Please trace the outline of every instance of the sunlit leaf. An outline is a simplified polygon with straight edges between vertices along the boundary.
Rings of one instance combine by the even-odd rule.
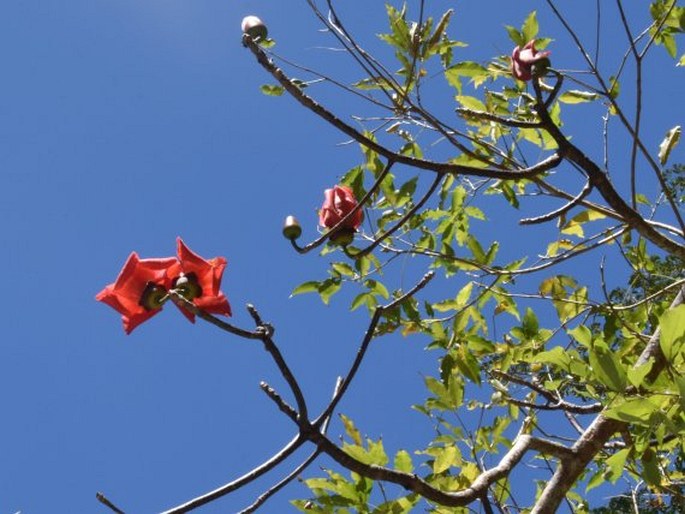
[[[570,104],[574,104],[587,102],[596,100],[599,96],[595,93],[585,91],[575,90],[570,90],[561,94],[558,98],[559,101],[565,103]]]
[[[659,151],[658,156],[660,162],[663,166],[667,161],[669,156],[674,147],[678,144],[681,134],[681,126],[676,126],[669,130],[664,139],[661,143],[659,147]]]
[[[284,94],[285,90],[282,86],[276,85],[265,84],[265,85],[260,86],[260,91],[264,94],[268,96],[280,96]]]

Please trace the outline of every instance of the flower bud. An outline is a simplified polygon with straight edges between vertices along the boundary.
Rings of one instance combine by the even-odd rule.
[[[242,33],[248,34],[253,40],[257,41],[261,41],[267,39],[268,31],[266,26],[261,19],[254,15],[250,15],[243,18],[241,25]]]
[[[283,232],[284,237],[290,240],[295,240],[299,238],[302,232],[302,229],[298,221],[294,216],[291,215],[286,217],[284,224],[282,234]]]

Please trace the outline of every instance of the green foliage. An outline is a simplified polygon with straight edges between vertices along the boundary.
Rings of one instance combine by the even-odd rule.
[[[327,244],[321,254],[330,258],[327,278],[303,283],[292,294],[315,292],[326,303],[344,287],[352,291],[350,310],[368,310],[370,315],[405,294],[414,275],[431,269],[444,280],[441,286],[405,298],[391,309],[384,309],[372,335],[399,334],[422,342],[439,363],[434,373],[424,376],[426,399],[413,407],[435,427],[435,437],[419,451],[387,453],[382,441],[364,437],[348,417],[341,417],[347,437],[341,448],[360,462],[420,475],[427,483],[445,492],[467,489],[486,468],[497,464],[519,431],[553,439],[565,408],[584,425],[597,413],[622,423],[626,432],[594,456],[575,488],[566,497],[578,512],[592,512],[582,493],[607,484],[644,483],[653,498],[683,481],[682,452],[685,439],[685,307],[667,309],[685,275],[682,259],[657,249],[636,230],[617,231],[630,220],[619,220],[613,207],[604,205],[596,191],[584,201],[577,200],[548,218],[558,224],[541,235],[539,249],[505,248],[498,224],[501,217],[539,209],[534,198],[547,195],[559,206],[577,195],[566,190],[573,166],[550,170],[533,177],[489,179],[494,170],[517,172],[550,156],[560,145],[555,131],[566,130],[564,120],[572,112],[621,114],[623,97],[635,94],[625,71],[592,84],[592,71],[582,74],[552,70],[536,84],[549,100],[544,107],[556,130],[542,125],[541,103],[530,82],[512,80],[509,55],[482,62],[459,58],[464,44],[450,38],[450,23],[459,13],[451,10],[413,22],[410,6],[387,6],[389,29],[378,37],[390,47],[395,63],[353,82],[353,88],[387,102],[387,117],[363,137],[423,163],[412,171],[409,160],[396,163],[375,190],[371,188],[386,170],[387,156],[362,144],[360,161],[344,173],[341,182],[351,187],[358,199],[369,193],[364,230],[346,250]],[[352,473],[347,476],[328,470],[325,477],[305,480],[314,497],[294,503],[302,512],[408,512],[420,502],[418,495],[373,496],[374,482]],[[682,31],[683,11],[669,1],[651,2],[651,37],[674,56],[676,35]],[[434,78],[445,81],[456,116],[448,122],[436,121],[421,109]],[[533,10],[519,27],[504,28],[515,46],[534,40],[539,51],[553,41],[542,36],[537,13]],[[417,170],[431,161],[433,139],[426,143],[425,132],[436,134],[442,144],[451,144],[443,163],[469,166],[473,174]],[[682,164],[660,170],[666,189],[657,189],[677,204],[685,197]],[[661,333],[659,344],[669,364],[656,376],[657,359],[638,360],[656,329]],[[677,154],[680,127],[672,128],[654,152],[662,166]],[[667,202],[646,189],[635,194],[636,212],[659,213]],[[490,485],[489,495],[504,504],[513,495],[507,477]],[[600,273],[600,258],[589,269],[574,267],[576,255],[593,255],[590,250],[609,256]],[[424,202],[423,196],[436,172],[439,180],[435,195]],[[437,513],[464,512],[468,510],[430,505],[425,510]],[[604,282],[616,283],[614,275],[625,278],[624,286],[608,291]],[[482,194],[503,198],[497,212]],[[558,92],[554,87],[559,73],[571,77]],[[383,242],[368,254],[363,248],[381,238]],[[668,236],[678,239],[676,223]],[[618,171],[605,176],[616,181]]]

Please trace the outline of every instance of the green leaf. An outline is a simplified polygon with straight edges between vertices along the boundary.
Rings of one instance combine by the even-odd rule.
[[[457,95],[455,98],[462,106],[468,109],[479,111],[486,111],[486,106],[482,101],[475,97],[471,96]]]
[[[389,293],[386,287],[381,283],[375,280],[370,279],[365,282],[365,286],[375,295],[379,295],[385,299],[389,299]]]
[[[460,452],[455,445],[443,448],[441,452],[436,457],[433,464],[433,473],[438,474],[443,472],[453,466],[457,465],[461,458]]]
[[[264,94],[268,96],[280,96],[284,94],[285,90],[282,86],[276,85],[265,84],[265,85],[260,86],[260,91]]]
[[[627,370],[627,376],[628,380],[633,386],[638,387],[642,386],[645,378],[652,368],[654,361],[651,357],[648,361],[637,367],[632,367]]]
[[[685,345],[685,304],[680,305],[667,311],[661,316],[659,325],[661,333],[660,338],[660,345],[663,352],[667,359],[672,360],[681,350],[684,343]]]
[[[290,298],[300,294],[312,292],[318,292],[319,282],[315,281],[307,281],[297,286],[291,293]]]
[[[615,99],[619,96],[620,92],[620,84],[617,78],[613,76],[611,76],[609,80],[610,85],[609,92],[608,90],[609,96],[613,99]]]
[[[563,93],[557,98],[561,103],[574,104],[588,102],[596,100],[599,96],[595,93],[585,91],[575,90],[571,90]]]
[[[646,426],[650,426],[650,419],[654,413],[661,411],[661,406],[654,403],[647,397],[628,400],[621,404],[610,408],[605,411],[605,416],[621,421]]]
[[[670,154],[673,149],[679,141],[681,133],[681,126],[676,126],[669,130],[664,138],[659,147],[658,159],[663,166],[667,161]]]
[[[445,71],[445,77],[447,81],[451,86],[456,88],[459,94],[461,94],[462,88],[461,77],[465,77],[470,78],[474,86],[477,87],[485,81],[489,75],[488,70],[478,63],[471,61],[466,61],[457,63],[446,70]]]
[[[336,272],[343,276],[354,277],[357,275],[355,271],[349,264],[342,262],[334,262],[331,266]]]
[[[340,290],[341,286],[340,280],[332,279],[327,279],[318,285],[318,291],[321,298],[324,304],[328,305],[331,297]]]
[[[605,462],[609,469],[607,471],[604,477],[613,484],[621,477],[624,475],[626,461],[631,452],[630,448],[624,448],[608,458]]]
[[[641,457],[642,469],[642,476],[647,484],[654,486],[658,486],[661,485],[661,473],[658,462],[658,458],[655,452],[650,448],[645,451]]]
[[[626,372],[624,368],[621,364],[618,357],[615,353],[611,352],[603,341],[597,341],[590,350],[589,357],[589,362],[598,380],[610,389],[617,392],[623,391],[626,386]]]
[[[413,466],[410,454],[404,450],[400,450],[395,454],[394,464],[394,468],[399,471],[407,473],[411,473],[413,470]]]
[[[527,42],[524,36],[519,30],[512,26],[505,25],[505,29],[506,29],[510,38],[516,46],[523,47]]]
[[[539,31],[539,27],[536,15],[536,11],[532,11],[528,16],[524,22],[522,29],[522,33],[524,41],[527,42],[535,39]]]
[[[353,421],[348,417],[340,413],[340,417],[345,429],[345,431],[350,438],[356,445],[361,446],[362,444],[362,440],[361,435],[359,431],[356,427]]]
[[[561,347],[557,346],[548,351],[544,351],[537,354],[530,361],[539,362],[545,364],[550,364],[563,370],[568,370],[570,366],[571,360],[566,351]]]
[[[591,331],[585,325],[580,325],[575,328],[568,331],[569,335],[570,335],[578,342],[584,346],[590,348],[592,340],[592,335]]]
[[[480,372],[480,366],[479,362],[469,350],[464,346],[460,346],[455,356],[455,362],[458,368],[464,376],[476,384],[480,385],[481,381]]]

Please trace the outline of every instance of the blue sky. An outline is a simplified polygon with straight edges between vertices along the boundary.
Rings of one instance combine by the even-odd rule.
[[[320,47],[331,46],[304,2],[189,0],[72,0],[62,3],[5,1],[0,9],[0,54],[3,64],[0,85],[0,205],[3,335],[0,345],[0,514],[105,511],[94,499],[101,490],[128,512],[156,512],[183,502],[242,474],[289,441],[294,429],[257,388],[261,379],[285,389],[266,353],[255,343],[228,336],[200,322],[192,326],[171,306],[126,337],[116,312],[94,301],[94,294],[113,280],[132,249],[145,258],[173,255],[177,235],[204,257],[223,255],[228,259],[223,288],[232,304],[235,324],[252,327],[243,305],[250,301],[277,327],[276,337],[316,411],[330,395],[336,376],[345,370],[369,320],[363,311],[347,312],[351,292],[325,308],[313,294],[288,299],[294,285],[323,276],[329,257],[298,256],[279,234],[284,215],[297,214],[304,227],[304,239],[313,238],[322,192],[360,160],[356,147],[338,145],[345,139],[289,99],[264,97],[257,86],[271,81],[240,43],[240,19],[254,13],[266,20],[282,55],[316,66],[349,73],[349,61]],[[342,407],[372,438],[382,436],[389,451],[426,445],[432,429],[410,406],[423,400],[422,375],[435,372],[435,358],[423,350],[424,340],[379,339]],[[439,2],[432,2],[438,11],[455,6],[452,35],[471,44],[467,59],[480,60],[511,51],[503,23],[518,25],[539,2]],[[649,121],[647,143],[656,146],[668,129],[683,119],[680,75],[649,91],[648,105],[663,113]],[[345,14],[354,32],[368,39],[385,28],[383,3],[359,2]],[[230,512],[240,510],[276,479],[276,475],[201,511]],[[555,36],[553,59],[567,58],[579,67],[578,57],[562,47],[569,42],[541,7],[542,33]],[[308,490],[296,484],[265,507],[263,512],[283,512],[288,498],[308,496]],[[583,115],[569,121],[570,131],[598,152],[599,133],[583,131]],[[394,287],[411,285],[421,274],[399,272]],[[573,15],[586,34],[592,34],[591,20],[580,10]],[[652,74],[673,62],[657,58]],[[534,242],[534,236],[524,235],[519,250]],[[321,99],[341,102],[323,89]]]

